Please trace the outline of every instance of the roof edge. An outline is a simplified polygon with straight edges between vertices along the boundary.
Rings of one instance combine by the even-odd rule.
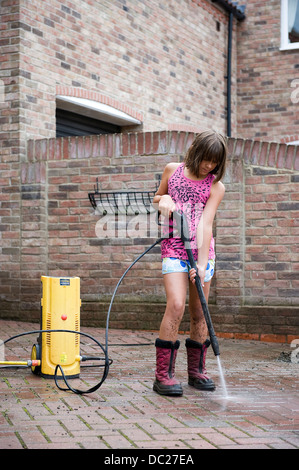
[[[223,7],[228,12],[233,14],[239,21],[243,21],[246,17],[245,12],[246,6],[244,5],[238,5],[238,2],[232,2],[228,0],[210,0],[213,2],[211,3],[216,3]]]

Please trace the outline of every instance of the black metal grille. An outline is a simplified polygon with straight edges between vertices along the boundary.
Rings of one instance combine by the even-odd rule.
[[[127,190],[119,191],[99,191],[98,179],[96,179],[96,185],[93,192],[88,193],[89,199],[92,206],[99,214],[104,215],[110,214],[117,215],[125,214],[126,215],[130,215],[149,214],[155,211],[152,202],[155,194],[158,188],[158,183],[154,190],[148,191],[131,191]]]

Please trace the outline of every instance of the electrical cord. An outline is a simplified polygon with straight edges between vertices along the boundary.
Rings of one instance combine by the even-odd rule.
[[[54,375],[54,379],[56,384],[59,389],[67,391],[67,389],[64,389],[59,386],[57,381],[58,375],[57,377],[58,368],[59,368],[66,383],[68,388],[75,393],[80,394],[87,393],[91,393],[100,387],[108,375],[109,367],[113,362],[112,359],[109,359],[107,350],[103,348],[102,344],[89,334],[78,331],[63,329],[48,329],[46,330],[40,329],[38,330],[33,330],[28,332],[24,332],[11,337],[4,341],[3,340],[3,344],[9,343],[8,342],[20,337],[40,333],[71,333],[81,335],[87,337],[93,341],[101,348],[104,353],[104,358],[96,357],[82,356],[82,361],[89,360],[104,360],[105,362],[104,366],[102,365],[97,367],[104,367],[102,379],[96,387],[92,387],[91,389],[86,391],[82,391],[74,389],[68,384],[64,373],[60,365],[56,366]],[[25,368],[29,366],[15,366],[1,366],[1,368],[17,368],[21,367]]]

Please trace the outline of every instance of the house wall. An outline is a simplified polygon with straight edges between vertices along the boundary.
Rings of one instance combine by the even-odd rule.
[[[39,319],[40,276],[79,276],[81,280],[82,324],[104,326],[111,296],[118,280],[133,260],[156,240],[156,219],[146,219],[152,232],[140,235],[138,226],[132,222],[132,215],[125,223],[131,223],[131,232],[125,230],[121,236],[105,237],[100,229],[102,217],[93,210],[88,198],[98,178],[100,190],[153,190],[166,163],[172,161],[180,161],[194,137],[193,133],[163,131],[157,132],[107,135],[71,138],[32,140],[28,142],[27,159],[21,166],[21,223],[19,227],[20,238],[14,242],[20,253],[20,262],[11,255],[11,265],[15,268],[2,273],[1,317],[28,320]],[[298,336],[298,259],[296,255],[298,244],[298,161],[298,147],[239,139],[229,139],[229,159],[225,180],[226,192],[217,214],[214,233],[216,240],[216,273],[212,282],[210,305],[216,332],[225,336],[286,341]],[[120,285],[112,311],[110,325],[116,327],[158,329],[165,306],[165,301],[160,264],[159,247],[156,247],[134,266]],[[184,331],[188,330],[188,309],[181,326]],[[20,284],[19,292],[14,292],[13,285],[16,279]],[[9,237],[9,219],[3,233]],[[3,188],[9,188],[8,183],[2,180]]]
[[[262,2],[256,0],[246,0],[246,20],[239,24],[237,32],[238,43],[237,62],[237,80],[238,96],[237,119],[237,136],[250,139],[279,142],[293,142],[299,140],[299,119],[298,84],[299,50],[280,50],[280,42],[281,0],[273,0]]]
[[[98,101],[107,102],[118,109],[124,107],[141,117],[143,131],[152,131],[168,129],[195,130],[205,127],[214,127],[217,131],[226,132],[226,91],[227,13],[208,0],[170,0],[164,3],[157,0],[102,1],[98,2],[83,1],[7,0],[3,3],[1,19],[5,39],[2,62],[7,72],[3,77],[7,91],[12,84],[12,73],[18,85],[19,131],[21,139],[55,137],[55,98],[63,88],[69,94],[82,90]],[[236,84],[234,80],[233,85],[233,114],[236,106]],[[16,35],[18,39],[16,45],[13,41]],[[217,32],[217,22],[221,28]]]
[[[210,0],[170,0],[164,4],[156,0],[138,2],[134,0],[121,1],[83,2],[28,0],[6,0],[1,3],[1,56],[0,85],[4,87],[5,98],[1,105],[1,122],[5,125],[1,137],[1,147],[6,155],[11,147],[24,158],[27,137],[48,138],[55,136],[55,97],[63,88],[68,95],[82,91],[102,102],[109,102],[119,109],[126,106],[130,114],[138,114],[143,123],[142,131],[173,130],[197,131],[203,127],[213,127],[218,131],[226,133],[226,109],[227,13]],[[261,2],[257,0],[242,0],[246,7],[246,20],[238,23],[234,18],[232,85],[232,136],[266,141],[287,142],[299,140],[298,127],[298,50],[280,51],[280,0]],[[217,32],[217,21],[221,30]]]

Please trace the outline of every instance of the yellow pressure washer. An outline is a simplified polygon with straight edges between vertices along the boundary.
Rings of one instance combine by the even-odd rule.
[[[80,308],[81,304],[80,295],[80,281],[79,277],[68,278],[62,277],[54,277],[42,276],[41,325],[41,330],[71,330],[76,332],[80,332]],[[43,377],[52,378],[55,376],[56,366],[60,365],[64,372],[65,378],[75,378],[79,377],[80,371],[80,343],[78,334],[65,333],[63,335],[58,332],[49,332],[44,334],[40,333],[37,343],[32,346],[31,360],[37,360],[41,361],[40,366],[31,365],[32,372]],[[57,375],[61,377],[61,368]]]
[[[40,325],[41,329],[22,333],[14,336],[4,341],[3,345],[21,336],[39,333],[37,341],[32,348],[30,361],[0,361],[0,366],[7,368],[16,367],[30,367],[33,374],[43,377],[54,379],[58,388],[65,391],[69,390],[78,394],[91,393],[98,389],[106,378],[112,361],[108,356],[107,333],[106,337],[106,348],[89,334],[80,332],[80,309],[81,305],[80,292],[80,277],[57,277],[41,276],[42,288]],[[79,378],[80,374],[80,363],[87,360],[104,361],[99,367],[104,366],[103,377],[97,385],[85,391],[75,389],[68,384],[68,379]],[[80,354],[80,335],[90,338],[104,351],[104,357],[85,356]],[[58,383],[58,379],[63,379],[68,388],[62,388]]]

